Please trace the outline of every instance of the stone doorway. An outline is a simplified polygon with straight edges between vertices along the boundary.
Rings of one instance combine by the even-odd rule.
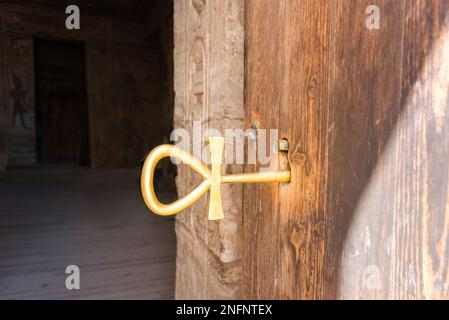
[[[90,164],[88,107],[87,103],[85,49],[83,43],[67,43],[55,41],[50,41],[36,38],[34,43],[35,86],[36,90],[36,139],[37,161],[42,162],[68,162],[85,166]]]

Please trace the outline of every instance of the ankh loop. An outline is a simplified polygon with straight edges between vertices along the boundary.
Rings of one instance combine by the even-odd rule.
[[[178,147],[168,144],[159,146],[152,150],[147,157],[144,164],[141,176],[141,192],[146,205],[154,213],[163,216],[173,215],[187,208],[198,200],[198,199],[210,189],[210,195],[208,209],[208,220],[218,220],[224,217],[222,205],[221,188],[221,183],[235,183],[290,182],[291,176],[290,171],[276,171],[249,173],[243,174],[221,175],[221,170],[224,147],[224,137],[209,137],[210,147],[211,170],[203,163]],[[158,162],[165,157],[177,158],[189,166],[204,179],[194,190],[187,195],[169,204],[163,204],[157,198],[154,189],[154,173]]]

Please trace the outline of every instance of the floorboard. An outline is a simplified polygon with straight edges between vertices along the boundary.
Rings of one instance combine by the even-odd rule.
[[[149,213],[140,197],[139,184],[139,171],[135,169],[101,170],[78,168],[33,168],[12,170],[0,174],[0,299],[170,299],[174,298],[176,243],[173,219],[159,217]],[[66,277],[65,270],[68,265],[76,265],[80,268],[81,290],[67,290],[65,286]],[[161,198],[173,198],[172,194],[166,193]]]

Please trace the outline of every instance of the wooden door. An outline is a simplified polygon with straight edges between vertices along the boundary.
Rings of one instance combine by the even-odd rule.
[[[288,160],[292,173],[291,184],[245,185],[244,194],[243,233],[243,297],[251,299],[396,298],[449,298],[449,28],[449,1],[325,0],[246,0],[245,91],[246,125],[258,122],[262,128],[278,128],[280,136],[289,140]],[[369,29],[365,23],[377,7],[380,15],[380,29]],[[258,170],[248,165],[247,171]]]
[[[70,93],[50,93],[49,96],[46,115],[46,126],[44,134],[44,139],[47,145],[47,157],[50,159],[79,159],[81,148],[81,129],[80,125],[81,121],[81,104],[82,100],[80,96]]]
[[[86,91],[85,52],[83,44],[62,42],[39,39],[34,39],[36,98],[36,131],[38,160],[43,161],[79,161],[81,165],[89,165],[90,152],[89,147],[89,132],[88,109]]]

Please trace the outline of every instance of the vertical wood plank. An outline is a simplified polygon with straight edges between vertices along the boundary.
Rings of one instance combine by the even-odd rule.
[[[372,133],[365,137],[353,131],[362,122],[352,120],[351,127],[342,127],[343,131],[358,136],[354,141],[364,139],[369,147],[358,151],[340,139],[337,145],[329,145],[332,157],[331,163],[337,166],[334,172],[350,172],[348,167],[345,171],[345,159],[339,158],[342,146],[346,146],[346,159],[356,164],[351,166],[358,177],[365,175],[366,182],[329,174],[334,196],[330,200],[332,213],[336,212],[345,216],[341,223],[347,224],[347,233],[342,241],[343,245],[341,255],[339,297],[344,298],[371,299],[415,299],[448,297],[448,207],[448,165],[449,145],[443,141],[449,138],[447,114],[440,110],[447,110],[449,81],[447,74],[447,62],[442,58],[448,51],[448,1],[415,1],[411,2],[384,2],[381,7],[386,24],[378,42],[380,46],[375,52],[374,69],[381,68],[375,72],[366,74],[366,89],[370,90],[367,95],[372,103],[367,105],[367,110],[360,110],[360,116],[368,116],[368,112],[376,117],[364,127]],[[347,194],[354,196],[354,187],[359,182],[360,193],[351,201]],[[342,179],[346,187],[338,186],[337,179]],[[343,200],[340,204],[334,201],[339,195]],[[392,83],[391,79],[399,79],[399,86]],[[394,32],[402,28],[402,38]],[[360,167],[367,163],[373,163],[367,168]],[[358,84],[364,81],[358,76]],[[355,159],[357,153],[362,155]],[[346,118],[340,118],[339,123]]]
[[[421,281],[423,285],[421,290],[415,297],[426,299],[449,299],[449,27],[449,1],[445,0],[434,1],[431,7],[427,3],[426,12],[431,11],[431,18],[427,20],[430,25],[426,30],[428,35],[432,35],[432,50],[430,54],[430,69],[431,81],[429,85],[431,92],[429,102],[423,110],[422,128],[417,131],[416,145],[420,147],[420,158],[422,162],[421,171],[416,172],[416,177],[421,186],[419,196],[422,202],[422,218],[416,222],[422,229],[421,244],[422,252],[418,252],[417,257],[423,258],[421,262],[423,269]],[[411,35],[410,41],[417,41]],[[408,154],[404,154],[404,158],[408,158]],[[417,42],[411,42],[417,47]],[[409,237],[414,237],[414,234],[409,234]]]
[[[326,129],[327,96],[319,93],[327,91],[327,32],[328,10],[327,1],[247,1],[247,41],[246,100],[248,125],[254,121],[261,123],[263,128],[275,128],[280,130],[281,137],[288,139],[293,152],[289,160],[293,176],[291,185],[271,185],[247,186],[245,192],[244,236],[243,269],[244,297],[253,299],[276,298],[318,298],[327,296],[318,283],[324,281],[322,259],[324,255],[323,247],[324,215],[323,206],[325,156],[324,152]]]
[[[284,52],[284,45],[283,38],[285,18],[285,0],[274,1],[268,0],[247,0],[245,10],[246,19],[245,42],[245,86],[246,124],[249,128],[252,123],[256,123],[262,128],[270,129],[279,127],[278,121],[282,96],[282,87],[284,64],[283,56]],[[242,288],[242,297],[249,299],[268,299],[278,295],[275,283],[279,277],[280,258],[279,241],[280,232],[278,188],[277,184],[244,185],[244,192],[247,196],[244,201],[243,228],[242,264],[243,279]],[[251,171],[258,170],[258,167],[246,168]]]
[[[370,254],[384,249],[381,240],[391,227],[393,215],[385,215],[384,221],[377,219],[382,212],[392,212],[393,208],[394,186],[390,184],[388,174],[377,177],[384,190],[364,196],[364,191],[369,185],[398,118],[400,111],[402,64],[402,45],[405,1],[379,1],[361,0],[348,4],[349,1],[331,1],[330,35],[331,39],[329,66],[330,70],[329,91],[329,138],[328,142],[329,158],[327,205],[327,213],[330,223],[326,236],[331,245],[326,252],[326,262],[335,266],[334,285],[340,283],[337,290],[344,298],[351,291],[355,298],[364,295],[364,287],[369,286],[366,282],[365,276],[377,277],[378,269],[376,254]],[[380,29],[368,30],[365,24],[367,18],[366,9],[371,4],[376,4],[380,12]],[[344,251],[349,233],[354,237],[352,250]],[[370,202],[369,209],[363,202],[367,199],[373,199],[377,196],[377,202]],[[354,231],[353,222],[361,219],[360,228]],[[343,253],[352,258],[342,258]],[[363,214],[370,211],[370,215]],[[356,260],[360,263],[351,262]]]
[[[328,246],[324,232],[330,227],[329,220],[325,213],[325,205],[327,154],[326,150],[328,105],[327,89],[328,85],[328,52],[329,32],[328,1],[304,0],[306,1],[287,1],[285,35],[283,40],[285,44],[284,65],[283,99],[279,116],[280,133],[282,137],[288,139],[290,148],[288,158],[292,175],[291,183],[280,185],[280,201],[279,220],[281,229],[276,239],[281,255],[280,263],[279,294],[276,298],[287,299],[317,299],[331,297],[331,286],[327,285],[332,266],[325,265],[324,256]]]

